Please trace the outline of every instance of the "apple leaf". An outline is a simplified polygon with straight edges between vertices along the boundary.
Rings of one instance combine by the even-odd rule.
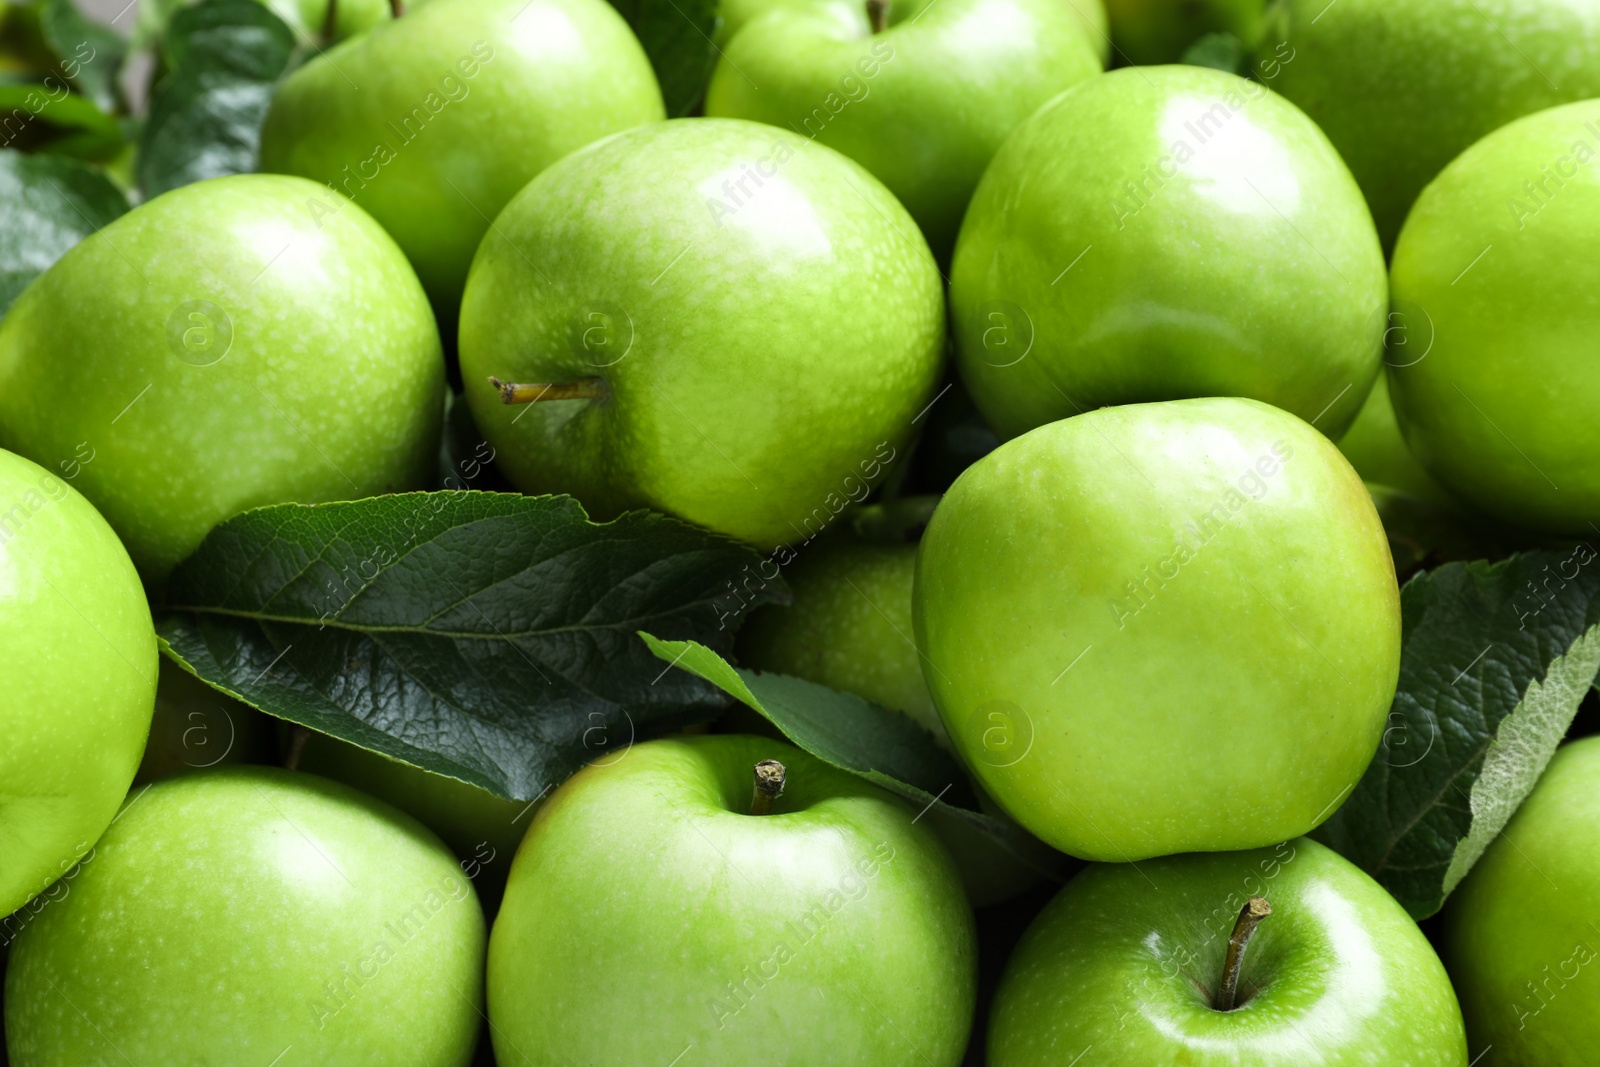
[[[698,107],[720,53],[711,39],[718,21],[718,0],[610,0],[627,21],[639,39],[654,69],[663,94],[667,116],[672,118],[689,116]]]
[[[45,0],[40,9],[40,30],[45,43],[58,59],[58,69],[67,75],[71,84],[102,110],[108,112],[116,109],[119,103],[117,80],[128,46],[114,30],[83,17],[71,0]]]
[[[136,171],[147,198],[198,180],[255,170],[261,127],[279,78],[289,66],[296,48],[292,30],[264,5],[253,0],[203,0],[199,4],[179,10],[173,17],[164,42],[168,73],[153,89],[149,116],[141,135]]]
[[[50,266],[74,244],[130,209],[126,196],[100,171],[62,157],[28,155],[13,151],[0,151],[0,315],[5,311],[31,280]]]
[[[692,640],[662,640],[642,631],[639,635],[661,661],[706,680],[767,719],[795,745],[824,762],[857,775],[906,800],[922,813],[937,805],[941,814],[958,820],[998,841],[1021,862],[1047,876],[1058,877],[1060,872],[1045,857],[1054,855],[1015,825],[980,812],[967,775],[948,752],[940,748],[929,731],[904,714],[882,708],[858,696],[787,675],[735,668],[714,650]]]
[[[534,799],[584,764],[632,741],[717,716],[729,703],[719,690],[695,677],[667,672],[634,633],[642,626],[726,648],[734,636],[724,611],[730,580],[760,557],[748,547],[659,514],[632,511],[609,523],[593,523],[570,497],[450,491],[393,495],[317,506],[281,505],[248,512],[220,525],[173,574],[156,624],[166,653],[210,685],[271,714],[516,800]],[[774,603],[788,594],[775,582],[756,597]]]
[[[1600,567],[1594,547],[1581,544],[1564,551],[1534,550],[1499,563],[1452,563],[1415,577],[1402,588],[1403,648],[1398,691],[1375,759],[1345,804],[1314,835],[1369,872],[1419,920],[1436,912],[1533,787],[1569,727],[1600,666]]]
[[[99,108],[86,97],[70,92],[59,82],[0,84],[0,116],[10,116],[4,124],[5,136],[0,146],[103,163],[114,159],[126,145],[123,124]]]

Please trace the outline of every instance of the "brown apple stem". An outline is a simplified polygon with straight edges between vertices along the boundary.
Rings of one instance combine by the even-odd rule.
[[[337,0],[328,0],[321,35],[323,42],[327,42],[332,40],[336,32],[338,4]]]
[[[1258,925],[1272,910],[1269,903],[1262,897],[1251,897],[1241,910],[1229,941],[1221,982],[1213,999],[1213,1006],[1216,1010],[1225,1012],[1234,1010],[1237,1003],[1237,988],[1245,951]]]
[[[773,803],[783,792],[786,778],[786,769],[781,762],[768,759],[756,763],[754,769],[754,789],[749,813],[758,817],[770,814]]]
[[[288,750],[285,757],[284,764],[285,769],[292,771],[298,771],[311,732],[307,727],[296,724],[291,729]]]
[[[890,5],[893,0],[866,0],[866,9],[872,33],[877,34],[881,33],[886,29]]]
[[[390,0],[389,6],[390,6],[392,17],[396,19],[400,18],[405,12],[404,0]]]
[[[572,382],[558,383],[510,383],[495,377],[489,377],[490,384],[500,393],[503,404],[517,404],[544,401],[583,399],[603,399],[607,394],[607,388],[603,379],[598,377],[580,379]]]

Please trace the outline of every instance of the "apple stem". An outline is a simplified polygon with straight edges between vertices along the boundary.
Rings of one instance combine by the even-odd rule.
[[[285,756],[284,765],[285,769],[292,771],[298,771],[311,731],[305,726],[296,724],[292,728],[290,736],[288,751]]]
[[[1221,982],[1213,1000],[1215,1010],[1225,1012],[1234,1010],[1237,1004],[1237,987],[1246,948],[1260,922],[1272,911],[1270,904],[1262,897],[1251,897],[1242,908],[1229,941]]]
[[[324,42],[331,41],[335,35],[336,31],[338,5],[337,0],[328,0],[321,35]]]
[[[872,33],[877,34],[882,33],[886,28],[891,0],[866,0],[866,9]]]
[[[405,12],[404,0],[389,0],[392,17],[396,19],[400,18]]]
[[[774,800],[783,793],[786,777],[786,769],[781,762],[769,759],[756,763],[754,769],[754,789],[749,813],[758,817],[770,814]]]
[[[490,383],[500,394],[503,403],[509,404],[578,399],[602,399],[607,396],[608,390],[604,379],[597,377],[587,378],[565,383],[509,383],[495,377],[489,377]]]

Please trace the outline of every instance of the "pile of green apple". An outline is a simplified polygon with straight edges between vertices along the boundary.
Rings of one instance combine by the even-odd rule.
[[[1555,539],[1600,532],[1600,358],[1600,3],[1584,0],[817,0],[725,0],[700,115],[668,120],[652,57],[605,0],[428,0],[409,11],[334,0],[271,6],[333,41],[279,83],[260,135],[258,173],[213,176],[150,199],[76,245],[31,283],[0,320],[0,900],[5,1050],[13,1067],[103,1064],[576,1067],[1251,1065],[1566,1067],[1600,1061],[1600,738],[1569,742],[1427,934],[1375,880],[1310,835],[1350,796],[1374,757],[1397,689],[1403,637],[1395,561],[1375,497],[1397,494]],[[514,801],[323,735],[279,725],[164,660],[152,621],[172,574],[218,524],[251,508],[432,489],[450,405],[520,493],[573,495],[596,521],[649,508],[771,553],[794,597],[737,622],[739,663],[850,692],[915,721],[966,770],[983,809],[1028,843],[1021,851],[823,761],[747,715],[608,755],[533,801]],[[931,490],[916,481],[932,410],[968,397],[997,447]],[[1236,72],[1179,62],[1221,42],[1242,59]],[[1014,947],[989,932],[1001,913],[1032,924]]]

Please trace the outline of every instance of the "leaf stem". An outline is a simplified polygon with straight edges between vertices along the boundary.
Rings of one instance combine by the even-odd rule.
[[[770,814],[773,803],[783,792],[786,779],[786,769],[781,762],[769,759],[756,763],[754,767],[754,789],[749,812],[752,816],[762,816]]]
[[[1225,1012],[1234,1010],[1237,1004],[1237,988],[1245,951],[1258,925],[1272,910],[1270,905],[1263,897],[1251,897],[1242,908],[1230,938],[1220,985],[1213,999],[1214,1010]]]
[[[303,725],[295,724],[291,730],[288,749],[284,761],[285,769],[298,772],[311,731]]]
[[[564,383],[509,383],[495,377],[489,377],[490,383],[500,394],[503,403],[509,404],[578,399],[602,399],[609,393],[604,379],[598,377],[586,378]]]

